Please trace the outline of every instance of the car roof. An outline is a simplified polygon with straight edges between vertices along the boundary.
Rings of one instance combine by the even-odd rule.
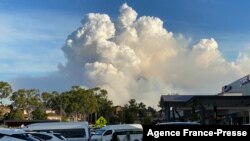
[[[30,124],[23,128],[25,130],[35,130],[50,129],[64,129],[79,128],[88,128],[88,122],[48,122],[46,123],[36,123]]]
[[[140,124],[118,124],[116,125],[109,125],[105,126],[102,128],[100,129],[106,129],[104,130],[113,129],[142,129],[142,125]]]
[[[161,123],[157,123],[156,125],[201,125],[199,123],[195,122],[165,122]]]
[[[4,128],[0,128],[0,133],[8,135],[16,134],[25,133],[25,131],[21,129],[16,129]]]

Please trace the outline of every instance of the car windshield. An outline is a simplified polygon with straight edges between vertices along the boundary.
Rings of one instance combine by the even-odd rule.
[[[65,137],[58,133],[54,133],[54,135],[58,138],[62,140],[67,140]]]
[[[11,135],[10,136],[10,137],[14,137],[15,138],[24,140],[29,141],[39,141],[37,139],[32,137],[27,134],[13,134]]]
[[[103,129],[99,129],[97,130],[96,131],[94,135],[102,135],[104,131],[107,131]]]

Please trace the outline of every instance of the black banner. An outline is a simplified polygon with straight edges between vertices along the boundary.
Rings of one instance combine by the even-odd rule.
[[[170,137],[250,137],[250,125],[200,125],[144,125],[143,128],[143,141],[163,141]]]

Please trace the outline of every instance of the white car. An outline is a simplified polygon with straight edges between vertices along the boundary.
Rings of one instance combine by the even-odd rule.
[[[89,128],[88,122],[84,121],[86,122],[54,122],[40,123],[36,123],[30,124],[22,128],[23,130],[27,131],[42,132],[46,132],[50,133],[52,132],[57,133],[61,133],[67,140],[72,141],[88,141],[90,137]]]
[[[200,123],[196,122],[164,122],[160,123],[155,124],[157,125],[200,125]]]
[[[118,124],[116,125],[108,125],[101,128],[97,130],[96,130],[95,134],[91,136],[91,141],[110,141],[114,133],[116,133],[119,139],[121,140],[126,138],[128,134],[130,136],[130,140],[133,141],[137,141],[141,140],[143,133],[143,128],[141,124]]]
[[[26,134],[26,132],[24,130],[18,129],[1,128],[0,128],[0,141],[42,141],[40,140],[35,138],[28,134]]]
[[[47,141],[67,141],[67,139],[59,133],[54,133],[40,132],[26,132],[26,133],[31,135],[35,138],[44,141],[42,140]]]

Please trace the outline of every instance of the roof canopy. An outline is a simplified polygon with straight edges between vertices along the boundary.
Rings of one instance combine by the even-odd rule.
[[[162,102],[165,106],[176,107],[186,107],[190,106],[193,102],[198,102],[207,108],[215,106],[220,107],[249,107],[250,109],[250,96],[227,96],[209,95],[162,95],[161,98],[161,104]]]

